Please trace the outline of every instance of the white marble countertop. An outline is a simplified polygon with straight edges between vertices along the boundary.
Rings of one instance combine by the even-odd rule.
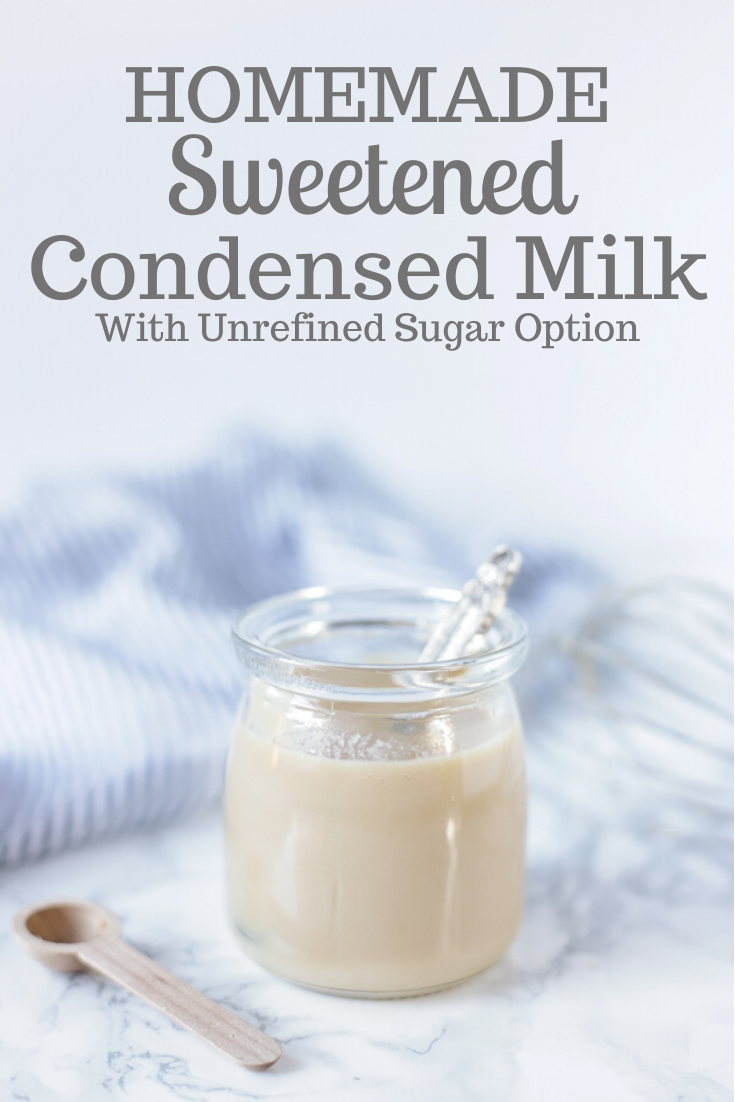
[[[731,1097],[731,923],[730,852],[727,846],[649,835],[569,812],[534,790],[533,768],[527,911],[520,935],[505,959],[484,974],[450,991],[418,999],[372,1002],[323,996],[287,984],[250,962],[237,948],[224,916],[221,827],[216,813],[157,833],[115,841],[3,874],[0,891],[0,1093],[3,1100],[97,1102],[106,1098],[152,1101],[256,1098],[446,1102],[724,1102]],[[176,974],[278,1038],[285,1054],[271,1070],[257,1073],[241,1069],[128,993],[92,976],[55,974],[23,955],[10,936],[10,919],[18,906],[51,897],[88,897],[103,902],[122,917],[127,938]]]

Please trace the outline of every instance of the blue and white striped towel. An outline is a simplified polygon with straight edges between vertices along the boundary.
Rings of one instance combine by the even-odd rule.
[[[220,793],[228,735],[243,678],[229,649],[229,630],[234,614],[253,600],[308,584],[387,583],[461,583],[473,569],[427,525],[415,520],[341,453],[327,447],[297,450],[245,434],[197,465],[168,474],[115,476],[40,487],[15,512],[0,520],[0,864],[11,865],[84,842],[171,820],[210,802]],[[523,612],[538,610],[566,575],[576,584],[577,573],[543,560],[525,569],[514,591]]]

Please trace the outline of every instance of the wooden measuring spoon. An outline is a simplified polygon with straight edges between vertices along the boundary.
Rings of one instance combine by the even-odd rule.
[[[88,969],[103,974],[142,998],[180,1024],[200,1036],[222,1052],[251,1069],[265,1069],[277,1061],[283,1052],[277,1042],[171,974],[120,938],[121,924],[117,916],[100,905],[84,901],[52,901],[27,907],[16,914],[13,921],[14,934],[21,945],[33,958],[54,969],[69,972]]]

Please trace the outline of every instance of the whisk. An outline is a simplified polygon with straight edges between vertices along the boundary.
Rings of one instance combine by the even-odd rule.
[[[557,689],[566,705],[560,724],[534,747],[563,768],[566,793],[598,803],[609,794],[608,811],[660,828],[726,836],[732,832],[733,790],[733,615],[731,595],[716,586],[684,578],[672,578],[624,591],[596,605],[582,620],[575,633],[543,648]],[[461,599],[436,628],[420,657],[422,661],[443,660],[467,653],[499,614],[522,561],[519,553],[502,544],[480,567],[463,589]],[[558,644],[572,667],[559,667]],[[536,663],[537,675],[544,663]]]
[[[729,834],[732,830],[733,792],[733,616],[731,595],[715,586],[683,578],[672,578],[625,591],[596,607],[582,622],[574,636],[561,641],[574,666],[572,699],[588,718],[598,721],[584,734],[573,736],[577,749],[596,759],[598,768],[629,796],[628,805],[648,806],[649,813],[672,812],[708,833]]]

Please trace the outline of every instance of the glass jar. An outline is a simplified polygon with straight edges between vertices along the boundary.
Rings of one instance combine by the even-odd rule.
[[[247,610],[233,627],[235,651],[251,675],[236,722],[227,769],[225,812],[229,908],[238,938],[252,959],[291,981],[331,993],[369,997],[406,996],[444,988],[487,968],[504,953],[518,930],[523,905],[526,789],[522,732],[510,678],[524,660],[527,644],[523,621],[506,609],[470,657],[422,665],[417,659],[433,628],[460,594],[451,590],[348,589],[309,589],[260,602]]]

